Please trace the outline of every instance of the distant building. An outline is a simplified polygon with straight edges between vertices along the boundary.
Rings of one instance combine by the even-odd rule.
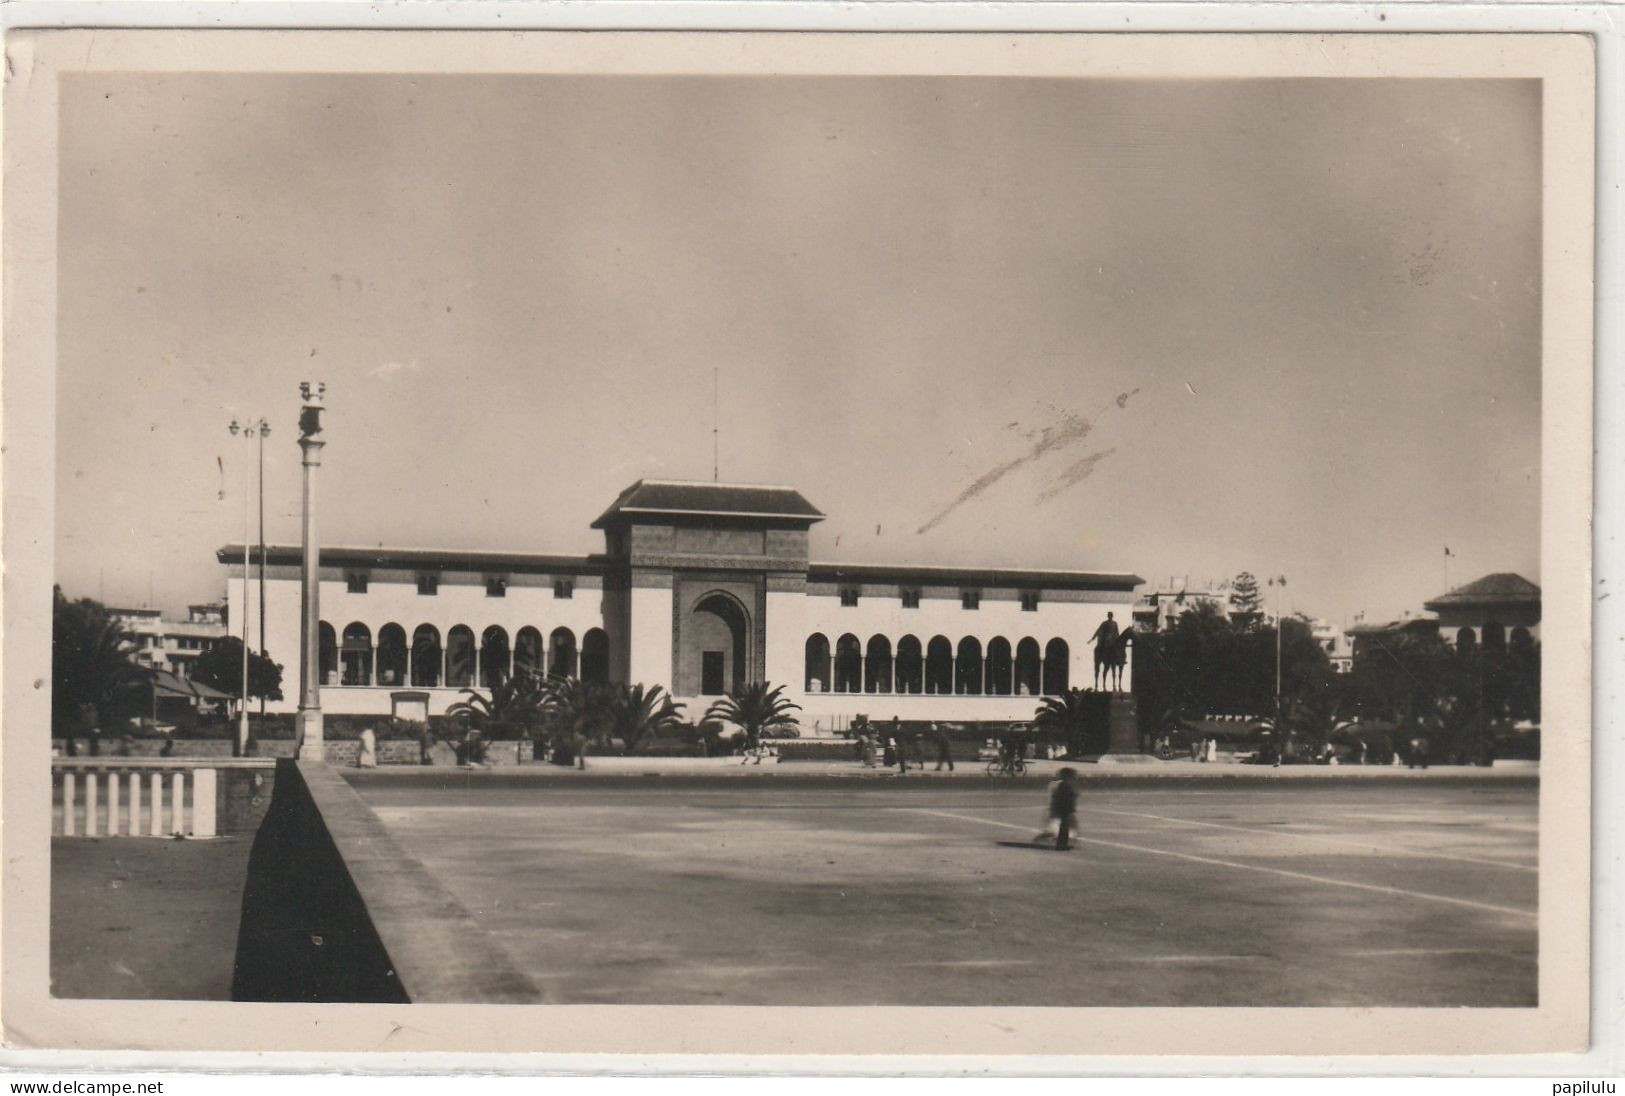
[[[1437,615],[1437,624],[1444,638],[1459,648],[1481,643],[1488,649],[1503,649],[1509,642],[1516,645],[1538,640],[1541,615],[1541,587],[1514,573],[1494,573],[1425,602],[1425,608]]]
[[[1347,634],[1339,630],[1328,622],[1317,618],[1309,622],[1312,637],[1318,646],[1325,652],[1333,670],[1338,673],[1347,673],[1352,669],[1353,659],[1353,645]]]
[[[1228,619],[1232,616],[1230,604],[1230,592],[1227,584],[1219,585],[1210,584],[1193,589],[1187,584],[1176,585],[1171,581],[1166,585],[1142,594],[1135,603],[1133,617],[1135,630],[1144,633],[1169,631],[1174,627],[1182,614],[1204,604],[1211,605]]]
[[[320,680],[324,710],[337,714],[442,713],[469,688],[487,689],[522,668],[584,679],[662,685],[697,718],[712,698],[751,681],[784,685],[806,726],[843,727],[858,713],[872,719],[1006,721],[1031,719],[1040,697],[1093,683],[1093,635],[1109,613],[1126,626],[1141,579],[1128,573],[809,562],[808,529],[825,517],[793,488],[643,480],[626,489],[592,525],[604,533],[605,552],[585,556],[379,548],[322,548],[320,576]],[[267,550],[267,645],[271,658],[293,669],[300,660],[300,549],[270,546]],[[222,547],[231,620],[240,619],[242,546]],[[296,689],[270,709],[293,711]]]
[[[1380,639],[1406,633],[1439,637],[1460,650],[1482,644],[1491,651],[1527,645],[1538,641],[1541,612],[1541,587],[1514,573],[1494,573],[1425,602],[1423,607],[1435,615],[1411,617],[1385,623],[1358,623],[1345,632],[1353,642],[1353,655],[1358,657]]]
[[[131,637],[135,645],[131,653],[132,660],[141,667],[165,672],[184,678],[189,676],[191,666],[200,655],[227,634],[225,607],[219,603],[189,606],[188,620],[182,621],[165,618],[159,609],[109,608],[109,613]]]

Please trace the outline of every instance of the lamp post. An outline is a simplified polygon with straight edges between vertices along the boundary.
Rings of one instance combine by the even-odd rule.
[[[302,522],[300,699],[296,735],[296,755],[299,760],[320,761],[324,759],[323,728],[320,694],[319,551],[315,510],[316,469],[320,466],[322,415],[325,384],[301,382],[302,405],[299,423],[303,478]]]
[[[239,757],[247,754],[250,736],[248,711],[249,685],[249,597],[250,493],[248,488],[251,467],[245,462],[242,612],[242,687],[239,718],[238,749]],[[246,440],[254,440],[260,448],[260,493],[261,537],[263,541],[263,438],[271,432],[268,423],[262,418],[243,425],[234,418],[227,428],[234,437],[240,435]],[[264,563],[262,546],[261,565],[261,605],[260,618],[261,650],[264,650]]]
[[[1280,611],[1281,590],[1286,586],[1287,581],[1284,575],[1269,578],[1269,584],[1273,589],[1276,641],[1276,660],[1275,691],[1277,732],[1281,733],[1280,725],[1283,719],[1282,704],[1282,648],[1283,622]]]

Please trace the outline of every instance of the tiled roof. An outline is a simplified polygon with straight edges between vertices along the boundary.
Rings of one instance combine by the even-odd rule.
[[[1424,607],[1430,610],[1453,607],[1492,605],[1539,605],[1541,600],[1541,588],[1515,573],[1494,573],[1426,602]]]
[[[811,525],[826,516],[793,488],[777,486],[645,480],[639,480],[623,491],[615,501],[591,526],[597,528],[637,517],[724,517],[788,520]]]

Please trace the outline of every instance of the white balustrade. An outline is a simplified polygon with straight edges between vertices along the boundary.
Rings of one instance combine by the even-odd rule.
[[[59,778],[54,814],[59,819],[52,831],[62,837],[134,836],[171,837],[177,835],[198,838],[217,836],[218,764],[188,765],[154,761],[53,759],[53,771]]]

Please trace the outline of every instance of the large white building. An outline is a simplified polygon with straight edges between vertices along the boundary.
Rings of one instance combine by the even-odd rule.
[[[592,525],[606,536],[604,553],[582,556],[376,548],[322,548],[320,578],[322,707],[329,714],[441,714],[469,688],[487,689],[517,668],[540,667],[557,674],[663,686],[697,718],[712,698],[749,681],[780,683],[799,705],[803,727],[842,728],[858,713],[873,719],[1008,721],[1030,719],[1042,696],[1094,683],[1092,637],[1109,612],[1124,629],[1131,625],[1138,576],[1118,573],[809,562],[808,530],[825,516],[793,488],[642,480],[627,488]],[[266,636],[269,654],[296,681],[300,638],[300,553],[297,547],[267,548]],[[218,554],[226,569],[230,619],[247,612],[251,634],[258,634],[256,590],[243,606],[242,545],[227,545]],[[272,710],[294,711],[298,689],[290,687]]]

